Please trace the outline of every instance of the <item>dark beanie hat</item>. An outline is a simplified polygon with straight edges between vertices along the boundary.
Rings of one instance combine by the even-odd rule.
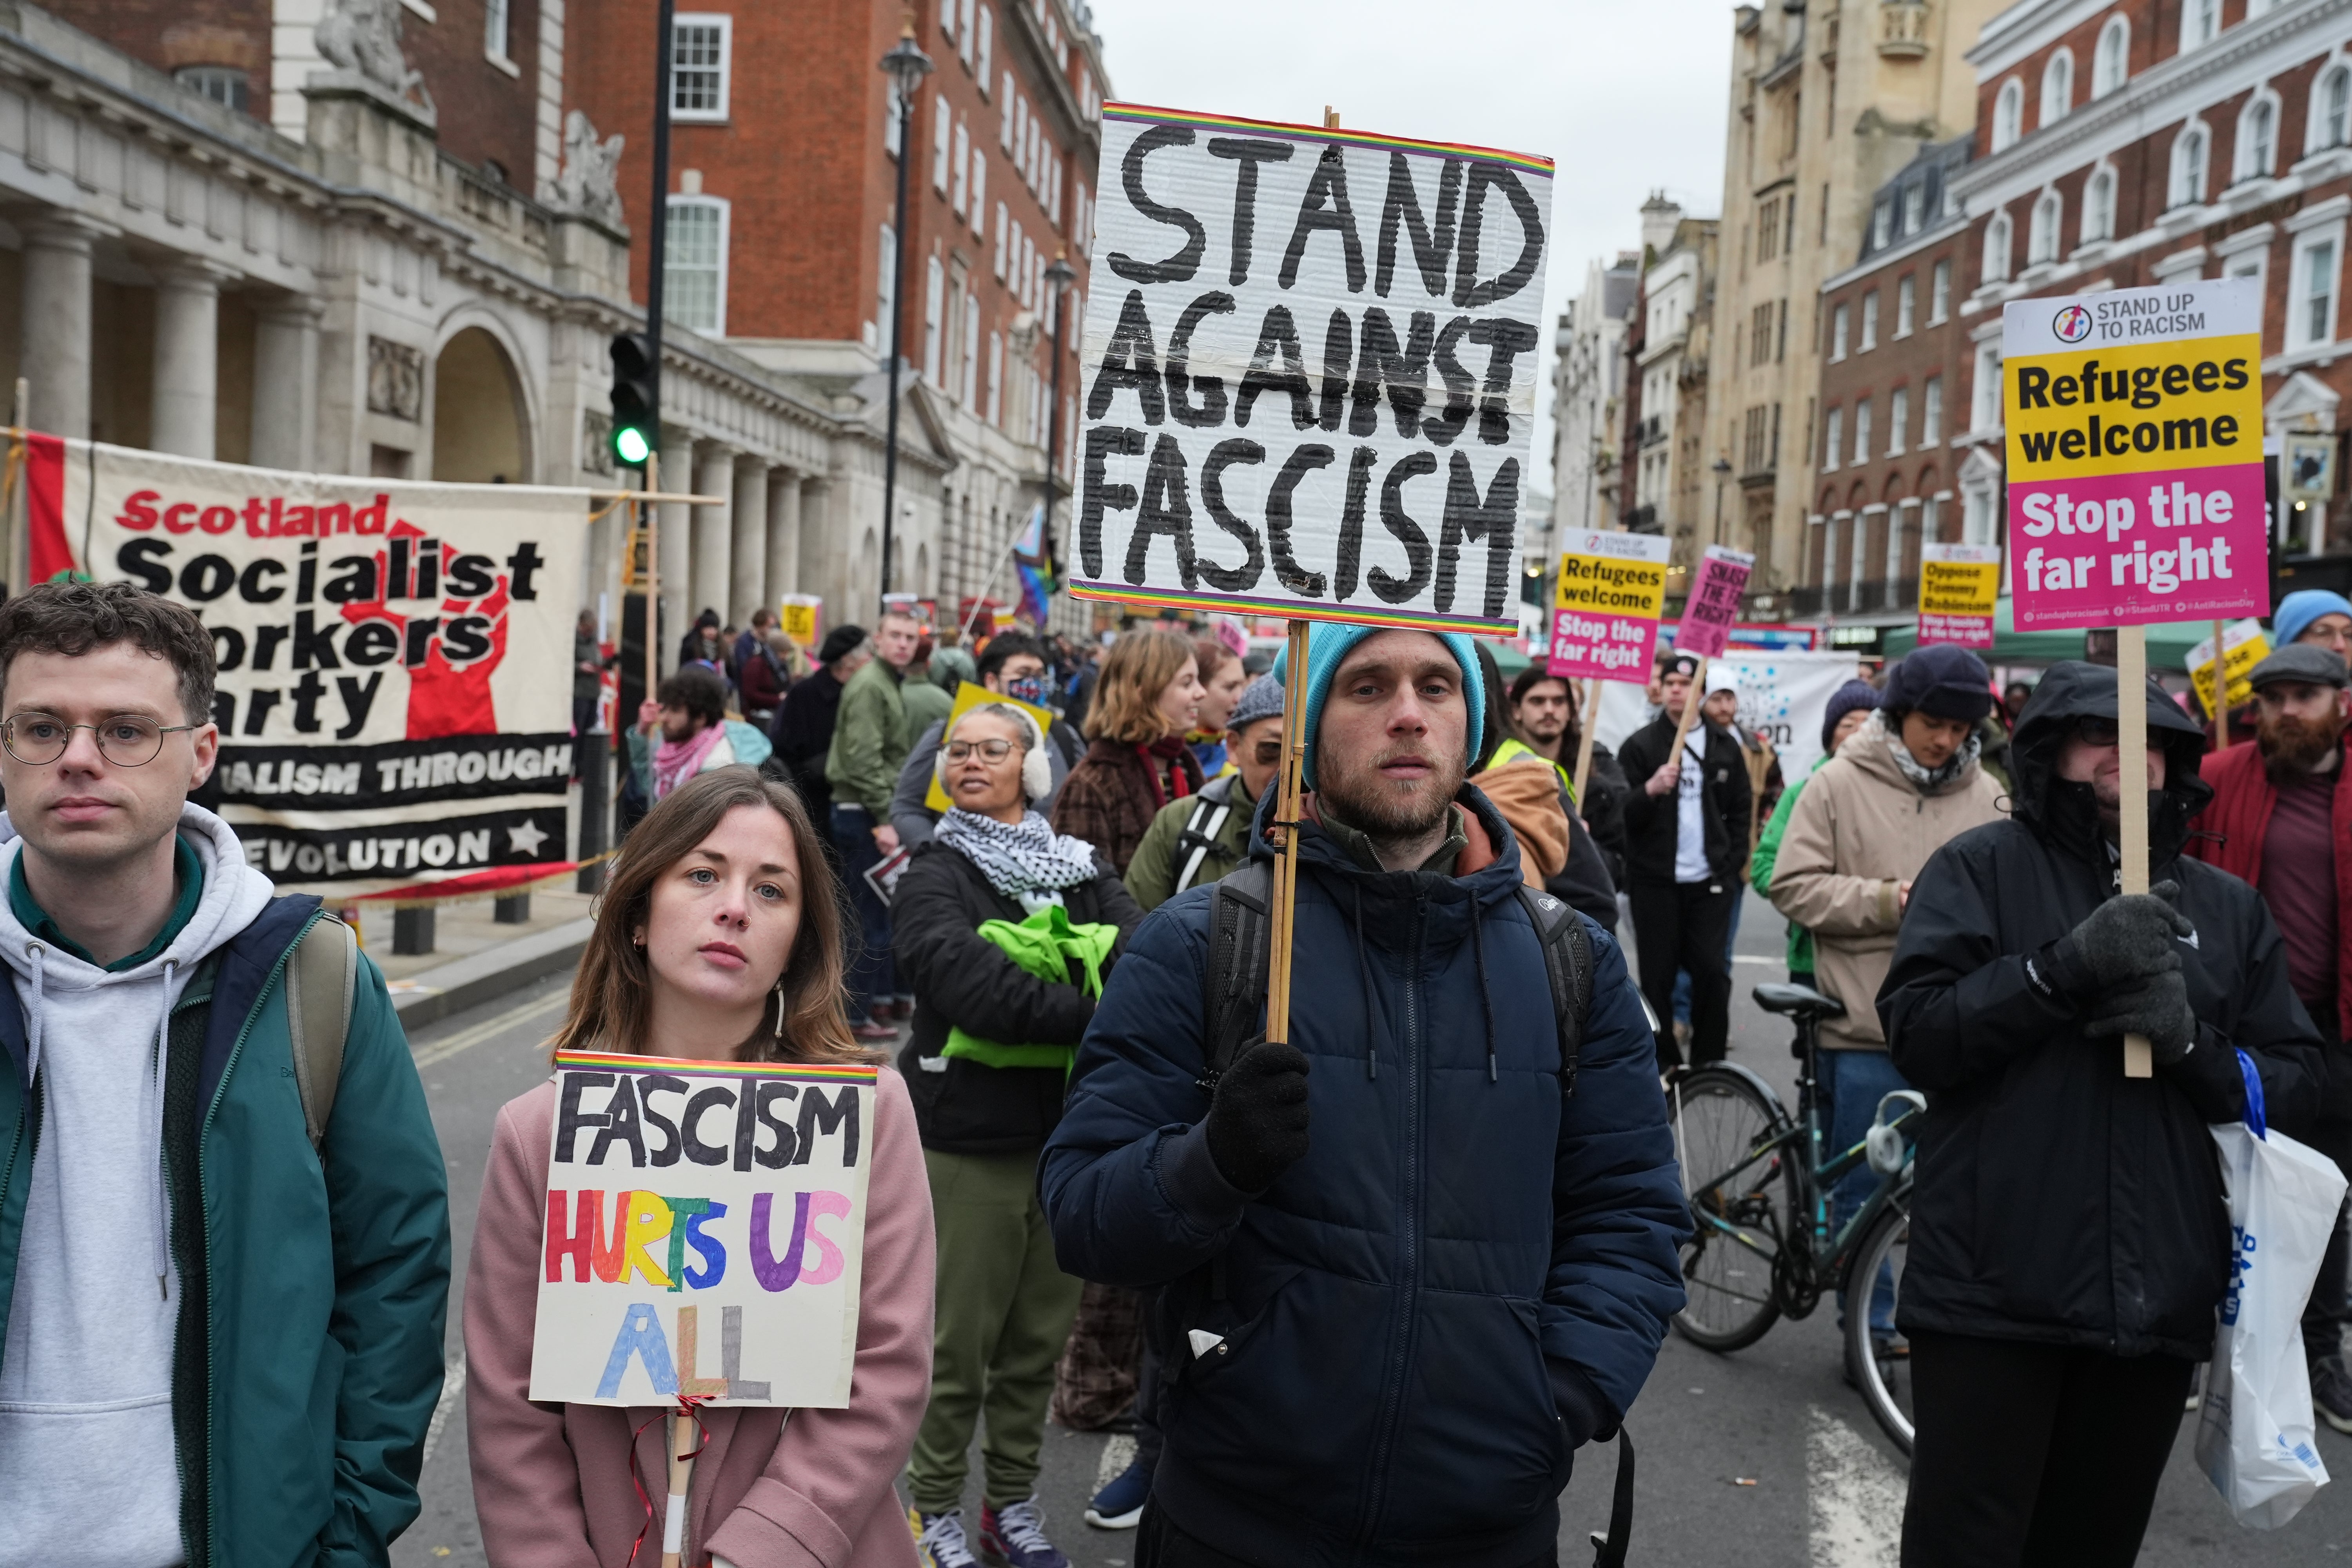
[[[1822,732],[1822,742],[1824,752],[1832,749],[1834,733],[1841,721],[1853,711],[1874,710],[1879,706],[1880,693],[1866,681],[1857,679],[1846,682],[1832,694],[1827,703]]]
[[[864,628],[854,624],[846,624],[835,627],[824,639],[818,654],[818,663],[829,665],[844,658],[865,643],[867,634]]]
[[[1937,719],[1979,722],[1994,705],[1989,668],[1972,653],[1952,645],[1936,644],[1919,647],[1896,665],[1888,679],[1882,706],[1893,711],[1916,710]]]

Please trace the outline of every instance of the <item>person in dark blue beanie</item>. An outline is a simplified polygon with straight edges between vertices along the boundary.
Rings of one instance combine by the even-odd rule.
[[[1163,1446],[1134,1555],[1139,1568],[1349,1562],[1372,1568],[1553,1563],[1574,1449],[1614,1431],[1649,1374],[1668,1321],[1684,1304],[1676,1249],[1690,1232],[1648,1026],[1619,948],[1602,927],[1522,882],[1519,849],[1504,817],[1465,777],[1481,742],[1485,694],[1469,638],[1412,630],[1317,625],[1309,639],[1302,715],[1311,791],[1300,809],[1289,1041],[1215,1051],[1202,996],[1234,976],[1234,928],[1213,955],[1217,889],[1187,889],[1147,916],[1104,988],[1039,1171],[1041,1194],[1062,1268],[1085,1279],[1157,1292],[1148,1331],[1160,1366]],[[1535,913],[1578,922],[1591,975],[1572,1096],[1562,1094],[1560,1037]],[[1246,864],[1219,887],[1239,890],[1270,880],[1276,790],[1260,799]]]

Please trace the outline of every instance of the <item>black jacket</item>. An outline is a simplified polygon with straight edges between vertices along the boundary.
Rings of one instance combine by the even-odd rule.
[[[2197,937],[2180,944],[2199,1037],[2184,1062],[2142,1081],[2122,1077],[2120,1039],[2084,1037],[2067,954],[2054,947],[2114,889],[2116,876],[2087,785],[2055,778],[2058,753],[2076,718],[2116,714],[2116,672],[2075,662],[2053,667],[2021,716],[2011,753],[2018,771],[2014,818],[1965,832],[1939,850],[1917,877],[1878,1006],[1895,1067],[1929,1099],[1918,1149],[1909,1258],[1896,1317],[1900,1328],[2093,1348],[2118,1354],[2209,1355],[2231,1245],[2210,1123],[2238,1119],[2245,1102],[2236,1050],[2256,1062],[2273,1123],[2290,1130],[2308,1121],[2318,1102],[2318,1037],[2289,987],[2283,942],[2260,896],[2241,879],[2180,854],[2190,817],[2211,795],[2197,773],[2202,734],[2158,691],[2147,695],[2150,738],[2167,752],[2167,787],[2151,798],[2151,880],[2175,879]]]
[[[825,770],[844,687],[830,667],[821,666],[791,687],[770,725],[770,736],[776,759],[782,763],[813,815],[822,838],[826,837],[831,792]]]
[[[1609,747],[1594,743],[1581,814],[1611,879],[1613,889],[1625,887],[1627,879],[1626,802],[1631,792],[1625,773]]]
[[[1643,786],[1668,760],[1676,725],[1664,714],[1626,739],[1618,755],[1628,787],[1623,804],[1627,883],[1671,884],[1675,881],[1679,797],[1673,792],[1653,797]],[[1737,740],[1701,718],[1693,734],[1704,731],[1704,772],[1700,797],[1706,858],[1712,878],[1728,883],[1736,879],[1748,857],[1750,789],[1743,751]]]
[[[918,1001],[908,1040],[897,1063],[909,1090],[923,1146],[947,1152],[971,1154],[1034,1152],[1060,1120],[1068,1074],[1057,1068],[1003,1068],[940,1054],[952,1026],[1002,1044],[1077,1045],[1096,1008],[1079,984],[1049,984],[1024,971],[976,932],[982,921],[999,918],[1018,923],[1026,914],[1018,901],[997,892],[968,857],[935,840],[918,847],[896,888],[891,911],[894,957]],[[1072,923],[1112,923],[1122,932],[1104,979],[1143,915],[1118,879],[1106,868],[1092,881],[1063,890]]]

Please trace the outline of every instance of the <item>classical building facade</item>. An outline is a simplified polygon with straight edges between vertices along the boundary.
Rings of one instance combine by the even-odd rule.
[[[35,427],[227,461],[420,479],[610,486],[608,340],[644,322],[653,6],[611,0],[61,0],[55,13],[0,3],[0,289],[16,289],[21,312],[0,322],[0,376],[23,375]],[[888,83],[875,64],[899,35],[899,7],[839,0],[819,6],[678,14],[664,382],[663,485],[727,498],[725,506],[663,509],[664,643],[706,605],[732,621],[789,592],[823,594],[829,623],[871,618],[879,591],[887,320],[899,308],[911,370],[902,408],[895,586],[952,600],[975,591],[1044,485],[1050,352],[1043,269],[1063,249],[1080,276],[1102,76],[1098,44],[1066,0],[941,1],[920,13],[918,39],[938,66],[915,110],[907,299],[894,301],[885,281],[898,140]],[[619,587],[620,518],[595,525],[585,584],[591,603]]]
[[[1673,541],[1673,565],[1686,571],[1707,542],[1717,542],[1722,530],[1720,481],[1712,470],[1705,447],[1719,222],[1685,216],[1679,205],[1655,195],[1642,209],[1644,268],[1626,347],[1631,359],[1622,443],[1629,501],[1622,524],[1632,531],[1663,533]]]
[[[1859,254],[1874,196],[1924,149],[1966,132],[1977,113],[1976,77],[1963,52],[2006,0],[1769,0],[1737,8],[1722,216],[1723,276],[1717,295],[1717,353],[1711,380],[1706,449],[1709,459],[1731,464],[1728,541],[1759,555],[1749,613],[1772,619],[1789,614],[1788,589],[1801,581],[1815,489],[1808,454],[1816,445],[1826,323],[1819,310],[1823,280],[1850,268]]]

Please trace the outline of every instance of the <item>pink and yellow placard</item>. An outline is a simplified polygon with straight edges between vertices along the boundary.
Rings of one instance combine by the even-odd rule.
[[[2258,279],[2226,279],[2012,302],[2004,309],[2002,383],[2014,625],[2026,631],[2200,620],[2262,613],[2269,607],[2261,362],[2262,299]]]
[[[1924,543],[1919,590],[1917,638],[1918,644],[1945,643],[1969,648],[1992,648],[1995,641],[1995,616],[2000,581],[2000,550],[1995,545]]]
[[[1670,543],[1663,535],[1581,530],[1565,539],[1554,598],[1547,672],[1557,678],[1646,682],[1663,612]]]

